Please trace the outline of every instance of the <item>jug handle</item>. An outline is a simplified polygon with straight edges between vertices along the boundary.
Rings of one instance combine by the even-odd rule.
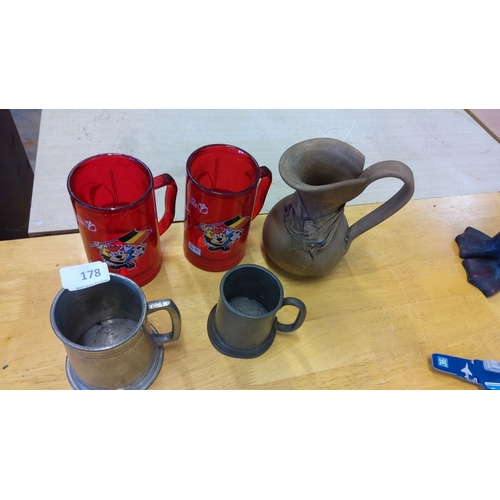
[[[177,340],[180,338],[181,326],[181,319],[179,310],[174,302],[169,299],[163,299],[159,300],[151,301],[147,303],[147,315],[160,310],[166,310],[170,316],[172,325],[172,330],[168,333],[162,334],[153,334],[152,339],[155,344],[160,344]]]
[[[391,177],[397,178],[403,181],[403,185],[395,195],[371,212],[363,217],[352,225],[348,231],[345,240],[348,245],[356,238],[365,232],[387,219],[403,207],[412,198],[414,191],[414,178],[413,173],[409,167],[402,162],[389,160],[379,162],[372,165],[362,172],[360,179],[366,179],[367,183],[366,186],[377,180],[384,178]]]
[[[272,182],[272,174],[270,170],[265,166],[261,166],[259,175],[260,177],[259,184],[257,188],[257,191],[251,220],[254,220],[255,218],[260,212],[264,204],[265,199],[269,189]]]
[[[158,226],[159,234],[161,235],[166,231],[173,221],[175,214],[175,206],[178,188],[174,179],[168,174],[161,174],[153,178],[154,186],[154,191],[162,187],[166,186],[165,199],[165,211],[163,217],[158,222]]]

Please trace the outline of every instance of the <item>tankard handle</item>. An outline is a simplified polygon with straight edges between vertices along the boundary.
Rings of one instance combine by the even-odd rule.
[[[356,238],[365,232],[377,225],[391,216],[409,202],[414,192],[414,178],[413,173],[409,167],[403,163],[398,161],[389,160],[379,162],[372,165],[363,171],[359,178],[367,181],[366,186],[377,180],[384,178],[393,177],[402,180],[404,184],[397,193],[388,200],[371,212],[360,219],[349,228],[346,238],[346,243],[349,244]]]
[[[154,191],[166,185],[164,215],[158,222],[159,235],[161,235],[166,231],[173,221],[175,214],[175,206],[177,193],[178,189],[175,180],[168,174],[161,174],[153,178],[154,186]]]
[[[259,214],[264,204],[266,196],[272,182],[272,173],[266,166],[260,166],[260,176],[253,210],[252,215],[252,221]]]
[[[172,331],[165,334],[153,334],[152,339],[155,344],[162,344],[164,343],[178,340],[180,336],[181,326],[181,322],[180,313],[177,307],[173,301],[169,299],[160,299],[162,300],[151,301],[147,303],[147,315],[160,310],[164,310],[168,312],[170,316],[172,324]]]
[[[306,315],[306,307],[304,303],[299,299],[292,297],[285,297],[283,300],[282,307],[287,305],[294,306],[298,309],[298,313],[296,318],[293,323],[289,324],[285,324],[281,323],[276,319],[275,328],[281,332],[285,333],[289,333],[294,331],[298,329],[304,323]]]

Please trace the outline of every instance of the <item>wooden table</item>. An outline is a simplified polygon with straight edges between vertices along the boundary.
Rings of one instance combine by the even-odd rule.
[[[413,200],[397,214],[354,241],[349,252],[328,276],[305,279],[286,274],[266,260],[261,243],[261,232],[265,215],[258,216],[252,224],[244,263],[254,263],[271,269],[281,280],[286,295],[301,298],[308,307],[306,323],[296,332],[288,335],[278,334],[272,347],[259,358],[247,360],[226,357],[214,349],[208,338],[206,327],[207,317],[219,294],[218,287],[223,274],[202,271],[189,264],[182,252],[182,223],[175,223],[162,237],[163,266],[159,276],[143,288],[147,299],[172,298],[180,309],[183,324],[181,338],[177,343],[165,346],[165,362],[151,389],[477,389],[474,385],[434,371],[429,366],[430,354],[438,352],[474,359],[500,359],[500,295],[487,298],[467,281],[454,239],[469,225],[493,236],[500,230],[500,193],[489,193],[428,199]],[[70,389],[65,372],[65,349],[51,329],[49,311],[53,298],[61,287],[59,268],[86,262],[79,233],[0,242],[0,264],[2,271],[0,292],[0,389]],[[372,209],[374,205],[347,206],[346,214],[351,224]],[[160,312],[151,316],[151,323],[161,330],[170,327],[167,315]],[[279,318],[286,322],[291,312],[284,309]]]

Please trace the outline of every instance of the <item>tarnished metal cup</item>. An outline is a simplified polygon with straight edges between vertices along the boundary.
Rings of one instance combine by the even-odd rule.
[[[130,279],[119,275],[111,274],[108,282],[84,289],[75,291],[61,290],[54,299],[50,313],[50,321],[55,334],[63,343],[67,353],[66,364],[66,372],[70,385],[75,389],[147,389],[156,378],[163,364],[164,352],[164,343],[175,341],[179,339],[181,327],[181,320],[179,311],[173,300],[165,299],[147,302],[141,288]],[[164,309],[171,317],[172,331],[160,335],[149,322],[148,314]]]
[[[214,347],[220,352],[226,355],[239,358],[253,358],[261,355],[269,349],[275,339],[276,331],[287,333],[297,330],[304,322],[306,315],[306,306],[301,300],[291,297],[284,297],[283,287],[278,278],[268,270],[260,266],[248,264],[234,267],[223,276],[220,285],[220,296],[218,302],[213,308],[209,316],[207,327],[209,337]],[[296,318],[292,324],[283,324],[278,321],[277,314],[280,309],[288,304],[295,307],[299,310]]]

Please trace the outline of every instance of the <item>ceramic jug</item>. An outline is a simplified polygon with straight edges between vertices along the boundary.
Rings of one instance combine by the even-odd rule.
[[[279,161],[279,171],[284,181],[297,191],[278,202],[267,215],[263,229],[263,243],[266,253],[274,263],[286,271],[301,276],[316,276],[326,274],[343,258],[355,238],[382,222],[403,207],[412,197],[414,190],[414,177],[409,167],[403,163],[391,160],[378,162],[364,170],[365,157],[361,152],[344,142],[329,138],[315,138],[298,143],[286,150]],[[344,214],[344,205],[359,195],[374,181],[392,176],[403,181],[403,185],[394,196],[350,226]]]

